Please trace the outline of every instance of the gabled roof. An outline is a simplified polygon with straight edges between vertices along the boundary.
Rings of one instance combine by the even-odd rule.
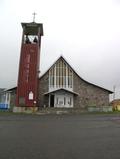
[[[76,95],[77,95],[79,94],[73,91],[70,91],[70,90],[63,88],[59,88],[61,89],[58,89],[51,91],[45,93],[44,95],[47,95],[54,92],[62,90],[70,93]]]
[[[8,92],[12,91],[17,89],[17,86],[13,86],[15,87],[11,87],[3,90],[1,93]]]
[[[0,88],[0,93],[4,91],[6,89],[4,88]]]
[[[89,82],[80,77],[80,76],[75,70],[75,68],[74,70],[72,66],[71,68],[71,66],[63,56],[62,55],[48,68],[40,77],[40,79],[52,68],[54,64],[58,62],[58,60],[62,59],[63,60],[64,60],[66,64],[67,62],[67,64],[77,75],[80,79],[90,85],[92,85],[99,88],[104,90],[110,93],[110,94],[114,93],[112,91],[99,86]]]

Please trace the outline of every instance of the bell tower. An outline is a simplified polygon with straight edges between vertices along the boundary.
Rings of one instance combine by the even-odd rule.
[[[35,13],[34,13],[33,22],[29,23],[21,23],[23,30],[21,46],[21,51],[20,55],[19,68],[18,79],[17,90],[16,101],[16,105],[19,107],[35,107],[37,106],[38,96],[38,91],[39,73],[40,56],[41,40],[41,36],[43,36],[43,24],[34,22],[35,18]]]

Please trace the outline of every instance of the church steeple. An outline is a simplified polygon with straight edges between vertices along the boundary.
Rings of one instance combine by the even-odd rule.
[[[21,47],[21,52],[19,66],[19,72],[18,79],[16,105],[19,106],[25,106],[30,107],[37,106],[38,87],[39,69],[40,54],[41,42],[41,36],[43,36],[43,24],[39,23],[35,23],[35,17],[36,13],[33,13],[33,22],[31,23],[20,23],[22,24],[23,32]]]

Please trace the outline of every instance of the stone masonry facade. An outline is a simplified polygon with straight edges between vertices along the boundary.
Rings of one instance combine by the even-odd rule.
[[[74,72],[73,75],[73,91],[77,93],[79,95],[74,95],[74,107],[79,108],[85,108],[91,106],[108,106],[109,104],[109,96],[110,92],[109,91],[105,89],[89,83],[90,82],[87,82],[82,79]],[[49,104],[49,96],[44,94],[49,91],[49,73],[47,72],[40,78],[39,83],[39,106],[41,107],[48,106]]]
[[[84,108],[90,106],[108,106],[109,104],[109,91],[108,91],[104,89],[89,83],[83,80],[74,72],[73,79],[73,88],[74,92],[77,92],[78,94],[78,96],[75,96],[74,101],[74,107],[79,107]]]
[[[42,75],[42,78],[39,79],[39,84],[38,97],[39,101],[38,102],[38,106],[41,107],[48,106],[49,104],[49,96],[48,95],[44,95],[47,91],[48,93],[49,87],[49,74],[47,71],[46,75],[45,73],[43,77]]]

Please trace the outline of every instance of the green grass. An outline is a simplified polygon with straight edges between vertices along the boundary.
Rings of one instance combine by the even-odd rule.
[[[94,114],[98,115],[96,114],[100,115],[98,114],[103,115],[101,114],[106,115],[112,114],[110,115],[115,114],[116,114],[120,115],[120,111],[106,112],[86,112],[88,111],[82,112],[78,109],[53,109],[55,108],[51,109],[45,109],[39,110],[39,112],[47,114],[48,110],[49,112],[49,114],[56,114],[57,111],[67,111],[68,110],[68,113],[64,113],[64,112],[62,113],[67,115],[68,114],[79,114],[77,115],[81,114],[79,115],[84,114],[82,115],[87,114],[96,115]],[[22,114],[20,115],[25,114],[23,115],[28,114],[26,115],[30,114],[33,115],[31,114],[38,115],[35,113],[24,113],[26,112],[22,113],[14,113],[10,110],[0,110],[0,115],[9,115],[16,114],[14,115],[20,114],[18,115]]]

